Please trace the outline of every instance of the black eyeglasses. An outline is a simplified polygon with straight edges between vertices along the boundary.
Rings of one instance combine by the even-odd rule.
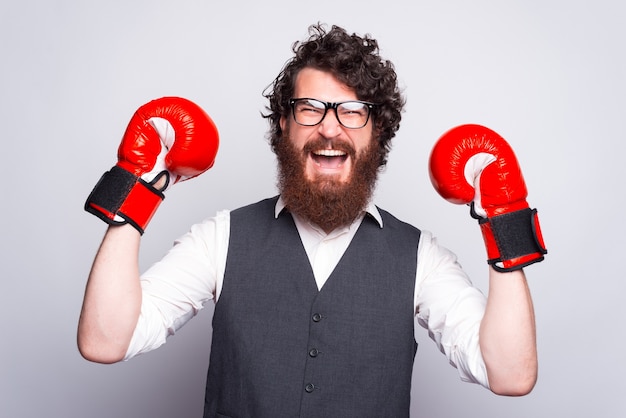
[[[337,120],[343,126],[350,129],[358,129],[364,127],[367,123],[369,119],[371,111],[377,104],[356,100],[332,103],[310,98],[295,98],[288,101],[292,109],[295,122],[300,125],[307,126],[314,126],[322,122],[327,113],[328,109],[334,109]]]

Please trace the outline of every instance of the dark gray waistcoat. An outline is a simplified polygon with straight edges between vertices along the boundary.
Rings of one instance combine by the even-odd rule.
[[[275,220],[274,213],[276,197],[231,212],[230,240],[223,289],[215,308],[213,323],[213,336],[205,402],[205,417],[268,418],[314,417],[319,418],[409,417],[412,366],[417,346],[414,337],[414,291],[419,231],[381,210],[384,228],[371,218],[366,217],[339,263],[322,289],[318,291],[311,267],[291,215],[285,211]]]

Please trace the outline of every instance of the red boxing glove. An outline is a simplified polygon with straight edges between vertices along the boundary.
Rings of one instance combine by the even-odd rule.
[[[163,193],[170,185],[198,176],[213,166],[219,143],[219,136],[216,126],[208,115],[196,104],[186,99],[175,97],[164,97],[150,102],[140,107],[131,118],[118,150],[118,163],[109,171],[104,174],[89,196],[85,204],[85,210],[113,225],[131,224],[142,234],[164,197]]]
[[[479,125],[461,125],[446,132],[436,143],[431,153],[429,166],[431,182],[439,194],[448,201],[457,204],[471,204],[471,215],[479,221],[487,251],[488,261],[497,271],[513,271],[542,260],[547,252],[543,241],[536,209],[530,209],[526,200],[527,190],[516,156],[508,143],[494,131]]]

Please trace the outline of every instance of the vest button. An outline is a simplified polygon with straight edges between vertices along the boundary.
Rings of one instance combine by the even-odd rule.
[[[318,349],[314,348],[311,348],[309,352],[309,356],[314,358],[318,356],[319,352]]]
[[[314,391],[315,387],[312,383],[308,383],[305,387],[305,391],[308,393],[312,393]]]
[[[315,322],[320,322],[322,318],[322,315],[319,313],[314,313],[312,316],[312,320]]]

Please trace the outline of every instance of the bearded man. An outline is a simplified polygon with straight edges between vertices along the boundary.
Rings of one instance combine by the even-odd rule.
[[[266,92],[270,144],[277,157],[279,195],[232,211],[223,211],[190,229],[164,257],[139,277],[137,264],[140,237],[158,203],[146,212],[136,209],[134,188],[149,189],[156,195],[183,177],[192,177],[212,166],[215,149],[206,161],[189,163],[203,138],[164,147],[179,152],[176,157],[154,158],[154,166],[134,168],[138,179],[120,205],[109,209],[113,185],[123,175],[107,173],[87,201],[86,209],[111,223],[89,276],[79,327],[79,347],[85,359],[105,363],[123,361],[156,348],[199,311],[206,302],[214,300],[213,334],[205,401],[204,417],[409,417],[413,362],[417,346],[413,335],[416,317],[464,380],[480,384],[499,394],[520,395],[530,392],[536,380],[537,368],[533,309],[521,264],[513,268],[489,268],[490,288],[489,299],[474,287],[450,251],[438,245],[433,235],[401,221],[371,202],[380,169],[386,164],[391,141],[399,127],[404,102],[393,65],[380,57],[377,40],[348,33],[343,28],[313,25],[308,40],[294,44],[294,55]],[[168,128],[159,125],[164,118],[175,126],[177,119],[162,108],[182,105],[178,102],[152,105],[160,116],[130,133],[133,150],[145,147],[145,131],[158,131],[155,141],[166,142]],[[113,171],[127,170],[127,157]],[[155,168],[164,161],[166,169]]]

